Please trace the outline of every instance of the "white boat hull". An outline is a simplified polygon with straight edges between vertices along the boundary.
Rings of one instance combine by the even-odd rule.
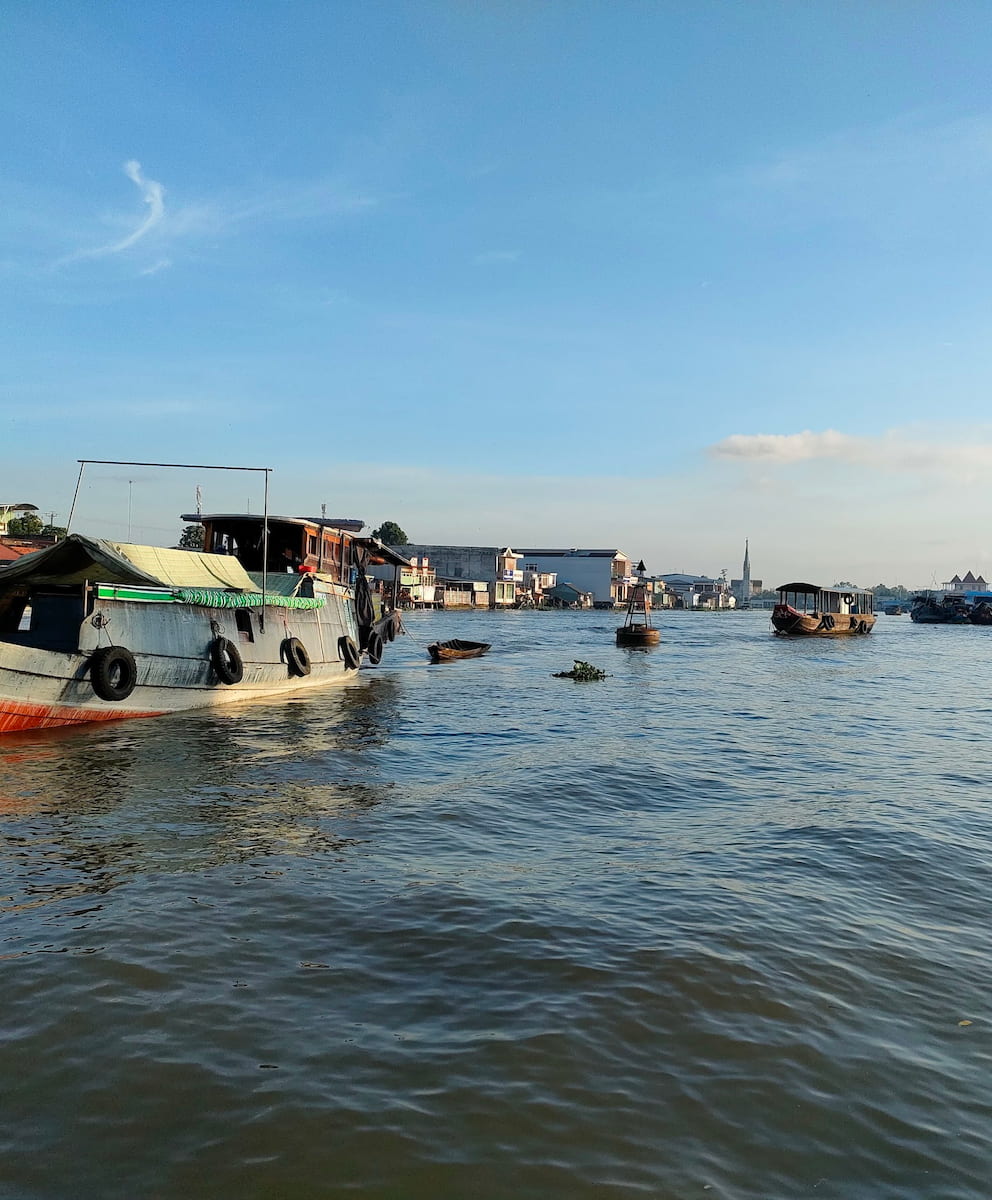
[[[190,604],[161,604],[99,599],[96,610],[79,625],[76,649],[53,649],[10,641],[0,642],[0,733],[143,717],[308,692],[353,678],[357,668],[347,663],[343,638],[357,645],[358,633],[350,590],[341,585],[318,589],[324,607],[304,610],[274,607],[240,610]],[[93,652],[108,645],[125,647],[134,657],[137,676],[132,692],[120,701],[100,699],[90,678]],[[231,641],[243,663],[243,677],[233,685],[221,682],[213,665],[210,648],[218,636]],[[310,660],[309,674],[293,674],[285,653],[286,638],[300,639]]]

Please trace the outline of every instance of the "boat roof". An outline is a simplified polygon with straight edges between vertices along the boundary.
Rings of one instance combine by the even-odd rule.
[[[14,583],[65,585],[93,582],[191,588],[207,588],[253,592],[258,589],[239,561],[231,556],[99,540],[72,533],[51,547],[26,555],[0,571],[0,587],[5,588]]]
[[[354,544],[364,548],[369,555],[372,562],[376,564],[390,564],[396,566],[412,567],[412,563],[409,558],[403,556],[377,538],[354,538]]]
[[[268,519],[269,523],[291,524],[303,526],[313,526],[328,527],[358,533],[365,525],[365,521],[354,518],[302,517],[292,517],[269,514]],[[241,513],[216,513],[212,514],[195,513],[181,515],[181,520],[191,523],[199,523],[261,522],[265,520],[264,514]]]
[[[781,592],[789,592],[799,594],[812,594],[828,592],[840,594],[863,595],[869,594],[868,590],[846,585],[830,587],[823,587],[809,583],[801,582],[794,582],[781,585],[774,590]]]

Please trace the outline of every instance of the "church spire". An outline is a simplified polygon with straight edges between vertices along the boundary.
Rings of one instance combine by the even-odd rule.
[[[742,608],[750,607],[751,589],[749,550],[749,542],[746,538],[745,545],[745,551],[742,570],[741,593],[739,600]]]

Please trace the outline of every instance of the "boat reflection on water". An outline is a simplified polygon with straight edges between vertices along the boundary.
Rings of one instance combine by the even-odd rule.
[[[366,837],[362,816],[389,797],[391,784],[377,782],[369,760],[389,743],[398,708],[395,682],[380,676],[334,691],[313,694],[277,704],[176,715],[162,720],[6,738],[0,756],[0,913],[99,895],[144,876],[201,871],[273,856],[339,854]]]

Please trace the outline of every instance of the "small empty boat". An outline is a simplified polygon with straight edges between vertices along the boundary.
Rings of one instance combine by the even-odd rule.
[[[427,647],[428,653],[434,663],[459,659],[477,657],[483,654],[491,648],[491,644],[457,639],[433,643]]]

